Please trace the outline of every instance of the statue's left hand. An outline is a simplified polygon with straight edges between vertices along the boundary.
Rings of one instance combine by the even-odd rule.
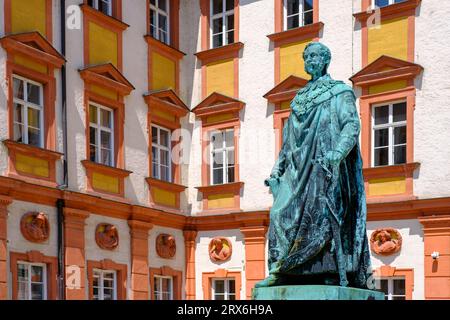
[[[343,155],[341,152],[335,150],[329,151],[328,151],[326,155],[326,162],[333,166],[337,166],[340,165],[340,164],[343,159]]]

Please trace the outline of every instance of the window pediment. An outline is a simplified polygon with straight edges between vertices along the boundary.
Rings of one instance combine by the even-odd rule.
[[[213,115],[223,114],[224,113],[237,112],[241,110],[245,105],[245,103],[239,100],[214,92],[206,98],[192,110],[197,116],[201,118]]]
[[[277,85],[263,96],[265,98],[271,103],[276,103],[281,102],[288,101],[294,98],[298,90],[306,85],[308,81],[306,79],[292,75]]]
[[[110,63],[107,64],[97,65],[87,67],[79,70],[82,79],[88,83],[91,83],[114,90],[125,96],[131,93],[131,91],[135,89],[133,85],[125,78],[121,72]]]
[[[409,15],[414,14],[415,10],[420,4],[422,0],[408,0],[402,2],[390,5],[384,6],[386,7],[379,8],[381,15],[381,19],[384,19],[396,16],[405,16]],[[366,25],[369,18],[374,14],[374,10],[368,10],[353,14],[357,21],[364,25]]]
[[[148,93],[143,96],[145,100],[149,106],[152,105],[163,109],[168,112],[177,116],[178,117],[182,117],[186,115],[189,111],[189,109],[186,105],[171,88],[166,90],[160,90]]]

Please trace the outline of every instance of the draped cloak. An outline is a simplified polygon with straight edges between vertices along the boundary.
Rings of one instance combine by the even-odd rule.
[[[291,113],[283,130],[283,145],[271,174],[277,173],[280,177],[269,185],[275,200],[270,213],[269,242],[269,269],[271,273],[294,275],[299,279],[314,275],[338,274],[335,237],[332,230],[332,223],[337,223],[339,227],[345,266],[350,286],[366,288],[367,279],[370,275],[370,258],[366,230],[366,203],[362,170],[362,162],[358,140],[360,124],[355,104],[355,96],[352,89],[341,81],[336,81],[326,75],[314,82],[310,82],[298,92],[291,104]],[[327,151],[336,150],[346,156],[339,166],[332,166],[324,161]]]

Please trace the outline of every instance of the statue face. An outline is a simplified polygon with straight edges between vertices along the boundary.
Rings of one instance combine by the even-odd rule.
[[[320,51],[320,47],[318,45],[314,45],[307,48],[304,53],[303,56],[305,66],[305,70],[308,74],[312,76],[317,75],[321,75],[324,68],[325,68],[326,62]]]

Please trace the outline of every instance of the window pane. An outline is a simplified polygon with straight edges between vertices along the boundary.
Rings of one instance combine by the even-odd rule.
[[[90,127],[90,143],[94,145],[98,145],[97,136],[97,129],[93,127]]]
[[[101,131],[101,147],[103,148],[110,149],[112,148],[111,143],[111,132]]]
[[[157,139],[158,129],[156,127],[152,127],[151,131],[152,133],[152,143],[157,143],[158,140]]]
[[[150,13],[150,32],[153,37],[155,37],[157,36],[156,19],[156,12],[155,10],[151,10]]]
[[[308,25],[313,23],[313,11],[309,11],[309,12],[304,13],[304,20],[303,25]]]
[[[169,147],[169,140],[170,142],[169,136],[169,132],[165,130],[160,130],[160,145],[167,147]]]
[[[236,298],[234,294],[230,295],[229,296],[229,300],[236,300]]]
[[[90,148],[90,161],[97,162],[97,158],[96,156],[98,152],[97,148],[93,145],[91,143]]]
[[[213,36],[213,48],[221,47],[223,45],[223,41],[222,34],[218,34]]]
[[[401,164],[406,163],[406,146],[404,145],[402,146],[398,146],[394,147],[394,164]]]
[[[376,6],[381,7],[387,6],[389,4],[389,0],[375,0],[375,2]]]
[[[396,295],[405,295],[405,280],[403,279],[394,279],[393,282],[393,294]]]
[[[171,300],[171,295],[168,291],[167,293],[162,293],[162,300]]]
[[[226,9],[227,11],[235,9],[234,8],[234,0],[226,0]]]
[[[374,109],[375,117],[375,125],[384,124],[388,123],[389,119],[389,106],[380,106],[382,107],[377,107]]]
[[[158,22],[158,27],[162,30],[167,32],[168,31],[167,28],[167,17],[163,15],[159,14],[158,17],[159,21]]]
[[[227,153],[227,165],[229,166],[233,166],[235,162],[235,154],[234,150],[228,150]]]
[[[18,264],[18,281],[27,281],[28,279],[28,265],[20,264]]]
[[[31,286],[31,299],[34,300],[42,300],[44,299],[43,284],[38,284],[32,283]]]
[[[89,116],[90,122],[96,124],[98,123],[97,116],[97,107],[90,105],[89,108]]]
[[[214,169],[213,172],[213,184],[222,184],[223,182],[223,169],[221,168],[219,169]]]
[[[213,11],[213,15],[219,13],[221,13],[223,10],[223,0],[215,0],[211,1],[213,2],[213,6],[212,6],[213,8],[212,13]]]
[[[380,290],[386,294],[387,296],[389,292],[388,291],[388,280],[384,279],[380,280]]]
[[[299,17],[297,14],[296,16],[288,17],[287,20],[287,29],[291,29],[299,27]]]
[[[28,292],[28,283],[26,282],[19,282],[18,285],[18,300],[27,300],[29,299]]]
[[[167,9],[167,0],[159,0],[158,3],[159,9],[165,11],[166,13]]]
[[[23,129],[24,131],[24,126],[20,124],[15,123],[14,126],[14,141],[22,143],[24,143],[23,136],[24,138]]]
[[[99,0],[99,9],[97,9],[107,15],[111,14],[110,13],[109,8],[109,1],[111,0]]]
[[[107,288],[112,288],[114,287],[114,283],[113,279],[104,279],[104,287]]]
[[[212,134],[211,137],[212,146],[213,150],[218,149],[223,147],[223,137],[222,132],[216,132]]]
[[[40,131],[39,129],[31,128],[33,127],[28,127],[28,144],[31,145],[39,147],[41,146]]]
[[[13,78],[13,94],[15,98],[24,99],[24,87],[23,89],[24,84],[22,80],[15,78]]]
[[[150,2],[152,5],[156,5],[156,0],[150,0]]]
[[[389,130],[387,127],[386,129],[377,130],[376,129],[374,133],[375,133],[374,141],[375,147],[388,146],[389,140]]]
[[[152,161],[158,163],[159,161],[159,155],[157,151],[159,150],[155,147],[152,147]]]
[[[406,126],[402,126],[400,127],[395,127],[393,128],[394,132],[394,143],[395,145],[399,144],[403,144],[406,143],[407,137]]]
[[[101,152],[101,163],[105,165],[110,166],[112,165],[111,156],[111,151],[108,149],[103,149],[102,147]]]
[[[313,0],[303,0],[303,12],[308,11],[313,9]]]
[[[229,280],[229,293],[231,294],[235,293],[235,280]]]
[[[40,128],[40,112],[39,110],[28,107],[27,111],[28,121],[28,126],[30,126],[36,128]]]
[[[234,31],[229,31],[231,32],[227,32],[227,44],[235,43],[234,42]]]
[[[213,153],[213,168],[219,168],[223,167],[224,163],[223,152],[219,151],[221,152],[217,152]]]
[[[393,121],[396,122],[402,121],[406,121],[406,102],[401,103],[395,104],[393,106]]]
[[[221,33],[223,29],[223,20],[220,16],[220,18],[214,19],[213,22],[213,34]]]
[[[171,279],[165,278],[163,278],[162,281],[162,291],[165,292],[169,292],[170,290],[170,285]]]
[[[225,300],[224,297],[224,295],[221,295],[215,294],[215,300]]]
[[[226,144],[227,147],[231,147],[234,146],[234,131],[232,130],[227,130],[225,134]]]
[[[24,130],[23,121],[23,106],[19,104],[15,104],[14,121],[14,140],[18,142],[24,142],[23,137],[23,128]]]
[[[234,15],[229,15],[226,17],[227,21],[227,30],[226,28],[227,32],[229,30],[233,30],[234,28]]]
[[[389,163],[388,149],[387,147],[385,148],[375,149],[374,158],[374,164],[375,166],[379,166],[388,165]]]
[[[294,14],[299,13],[299,0],[287,0],[287,14],[288,16]]]
[[[215,280],[215,293],[217,294],[224,293],[225,291],[225,289],[224,280]]]
[[[114,290],[112,289],[106,289],[105,287],[104,292],[104,299],[102,300],[113,300],[114,298]]]
[[[169,166],[169,151],[165,150],[160,150],[160,164],[162,165]]]
[[[107,128],[111,128],[111,116],[112,112],[109,111],[104,109],[100,109],[100,113],[101,123],[102,126]]]
[[[31,281],[34,282],[43,282],[43,267],[39,266],[31,266]]]
[[[40,87],[33,84],[28,83],[27,88],[28,92],[28,99],[27,97],[28,102],[35,103],[33,104],[41,105],[40,88]]]

